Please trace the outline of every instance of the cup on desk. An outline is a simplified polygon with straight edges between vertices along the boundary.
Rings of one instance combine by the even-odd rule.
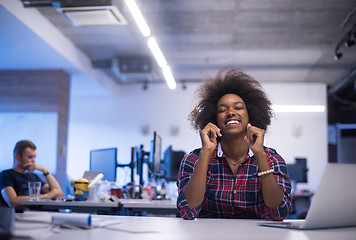
[[[39,201],[41,189],[41,182],[28,182],[29,192],[29,200],[32,201]]]
[[[122,189],[120,188],[112,188],[111,187],[110,192],[112,196],[117,196],[119,198],[124,198]]]
[[[90,187],[89,186],[89,191],[88,200],[91,201],[97,201],[99,199],[98,195],[99,185],[95,185]]]

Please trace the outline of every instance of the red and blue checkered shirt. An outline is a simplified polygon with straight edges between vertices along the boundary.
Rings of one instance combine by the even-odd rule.
[[[195,150],[184,157],[181,163],[177,182],[178,192],[177,206],[183,219],[193,219],[197,217],[222,218],[248,218],[274,220],[281,221],[289,214],[292,208],[292,203],[290,194],[291,190],[291,183],[287,171],[287,167],[285,161],[274,149],[265,147],[264,149],[266,153],[269,164],[274,171],[274,175],[278,183],[285,194],[281,203],[277,208],[270,208],[265,205],[263,198],[261,186],[261,179],[256,175],[259,171],[257,162],[251,150],[240,165],[235,176],[232,171],[221,148],[219,143],[211,156],[206,179],[206,189],[204,199],[201,205],[196,208],[190,208],[183,192],[193,173],[198,161],[200,149]]]

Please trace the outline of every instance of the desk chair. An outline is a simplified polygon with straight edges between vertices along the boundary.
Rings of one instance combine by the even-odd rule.
[[[5,200],[4,201],[3,195],[5,191],[4,190],[4,189],[1,190],[0,199],[0,207],[4,207],[8,208],[9,206]]]
[[[9,206],[5,200],[4,200],[3,196],[5,193],[4,189],[3,188],[3,180],[2,171],[0,171],[0,192],[1,190],[0,197],[0,207],[9,207]]]

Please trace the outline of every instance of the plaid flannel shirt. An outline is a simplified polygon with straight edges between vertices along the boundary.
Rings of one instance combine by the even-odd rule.
[[[287,172],[286,164],[282,157],[273,149],[264,147],[269,164],[274,171],[274,175],[278,183],[285,194],[280,205],[275,208],[270,208],[265,205],[263,198],[261,186],[261,179],[257,176],[258,170],[257,162],[251,150],[240,165],[237,171],[236,178],[233,174],[219,143],[211,156],[206,179],[206,189],[204,199],[201,205],[196,208],[190,208],[188,203],[184,196],[183,191],[190,179],[193,173],[198,161],[200,149],[195,150],[184,157],[181,163],[177,184],[178,188],[178,193],[177,206],[183,219],[193,219],[197,217],[224,218],[249,218],[273,220],[283,220],[290,212],[292,208],[292,203],[290,194],[291,190],[291,184]]]

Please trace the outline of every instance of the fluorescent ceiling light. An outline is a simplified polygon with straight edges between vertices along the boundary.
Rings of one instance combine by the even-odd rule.
[[[148,37],[148,42],[147,42],[149,47],[157,62],[161,69],[167,65],[167,62],[156,41],[155,38],[151,37],[149,39]]]
[[[163,75],[167,83],[168,87],[172,90],[176,88],[176,83],[170,68],[167,64],[167,62],[154,37],[150,37],[150,30],[144,18],[135,1],[136,0],[125,0],[126,3],[141,32],[143,36],[148,37],[147,44],[151,51],[159,66],[162,70]]]
[[[169,88],[172,90],[174,90],[176,87],[176,83],[170,68],[169,66],[165,66],[162,68],[162,72],[165,79]]]
[[[115,6],[97,6],[93,7],[82,7],[60,8],[56,9],[62,13],[69,18],[74,26],[91,25],[126,25],[127,21],[126,20]]]
[[[321,105],[273,105],[273,107],[272,107],[275,112],[324,112],[325,110],[325,106]]]
[[[147,37],[150,36],[150,30],[144,18],[135,1],[136,0],[125,0],[126,3],[131,13],[139,28],[143,36]]]

